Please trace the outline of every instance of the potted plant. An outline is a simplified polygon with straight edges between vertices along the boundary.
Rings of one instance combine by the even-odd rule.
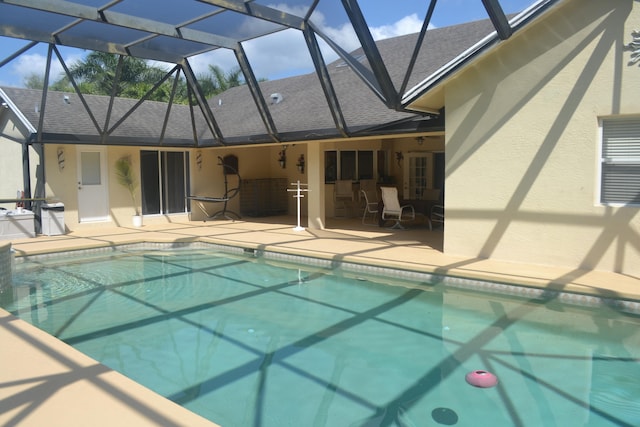
[[[134,210],[133,223],[134,227],[140,227],[142,224],[142,217],[138,209],[135,196],[138,183],[133,168],[130,156],[123,156],[117,160],[115,166],[118,183],[125,187],[129,192],[131,197]]]

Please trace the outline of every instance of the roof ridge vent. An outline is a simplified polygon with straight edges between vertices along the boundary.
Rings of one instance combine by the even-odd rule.
[[[280,93],[272,93],[270,96],[271,100],[271,104],[278,104],[284,100],[283,95]]]

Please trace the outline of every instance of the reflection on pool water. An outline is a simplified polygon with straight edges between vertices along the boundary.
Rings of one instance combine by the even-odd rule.
[[[193,248],[171,251],[127,251],[89,255],[42,258],[16,264],[12,289],[2,294],[3,307],[99,361],[222,426],[502,426],[640,426],[640,317],[604,307],[596,309],[564,304],[552,297],[539,301],[513,296],[477,292],[436,283],[418,283],[308,265],[293,266],[245,255]],[[500,380],[494,388],[476,388],[464,380],[474,370],[492,371]]]

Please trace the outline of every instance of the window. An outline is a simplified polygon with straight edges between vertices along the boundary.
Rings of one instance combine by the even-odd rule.
[[[151,151],[143,150],[141,154],[141,176],[142,208],[143,214],[164,214],[189,212],[185,197],[189,194],[189,160],[187,152],[162,151]]]
[[[422,200],[425,196],[425,190],[430,187],[430,181],[431,169],[430,165],[431,155],[427,154],[423,155],[408,155],[409,165],[409,177],[408,184],[409,186],[408,199],[413,200]]]
[[[607,204],[640,205],[640,118],[612,118],[602,120],[601,192],[600,197],[600,203]]]
[[[403,197],[408,200],[433,200],[434,178],[434,153],[428,152],[409,152],[404,156],[403,175]]]
[[[356,170],[357,166],[356,161],[356,151],[340,151],[340,180],[356,180]]]
[[[351,180],[355,181],[363,179],[375,179],[374,150],[347,150],[333,151],[325,151],[325,183],[332,183],[338,180]],[[380,156],[378,156],[378,170],[382,173],[380,170]]]
[[[358,151],[357,163],[358,165],[358,180],[369,179],[374,179],[374,170],[373,151]]]
[[[333,183],[338,179],[337,174],[337,151],[325,151],[325,183]]]

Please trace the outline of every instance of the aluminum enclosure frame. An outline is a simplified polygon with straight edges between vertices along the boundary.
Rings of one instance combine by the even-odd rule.
[[[362,136],[359,132],[351,129],[341,110],[340,104],[318,44],[317,37],[321,38],[338,54],[360,79],[380,100],[383,108],[415,114],[416,122],[422,126],[424,119],[435,118],[440,112],[423,112],[410,110],[411,99],[405,90],[420,48],[427,38],[426,33],[437,0],[424,0],[427,8],[419,38],[400,88],[394,86],[357,0],[341,0],[342,6],[359,40],[370,67],[365,66],[314,25],[312,16],[323,0],[306,0],[306,14],[300,16],[253,1],[235,0],[206,0],[164,3],[163,7],[187,8],[188,20],[174,24],[120,11],[135,0],[113,0],[100,7],[91,6],[91,0],[0,0],[0,36],[14,37],[33,41],[0,62],[0,68],[35,46],[37,42],[49,44],[45,82],[49,80],[49,72],[53,52],[62,64],[78,96],[82,96],[56,46],[61,45],[173,63],[175,67],[163,77],[162,82],[174,74],[175,80],[182,73],[186,79],[189,93],[198,108],[192,110],[192,125],[195,129],[196,111],[204,118],[211,138],[198,138],[196,132],[183,142],[165,141],[162,136],[156,144],[199,147],[242,144],[242,138],[226,138],[221,129],[211,108],[207,102],[189,61],[191,56],[218,49],[227,49],[234,53],[265,129],[264,138],[246,138],[245,144],[284,142],[291,139],[279,133],[257,79],[242,46],[243,42],[287,29],[301,30],[335,125],[334,132],[327,129],[316,134],[331,137]],[[263,23],[261,31],[236,37],[197,26],[211,19],[232,18],[243,17],[257,23]],[[482,2],[496,30],[496,38],[503,39],[510,37],[513,31],[501,7],[499,0],[473,0]],[[139,105],[134,106],[121,120],[109,127],[109,116],[102,128],[84,101],[87,112],[92,118],[102,144],[139,145],[140,139],[111,138],[111,134]],[[103,38],[78,38],[79,28],[105,29]],[[42,116],[34,140],[41,143],[53,142],[58,139],[45,133]],[[30,23],[29,17],[38,17],[60,25],[49,30]],[[42,96],[41,112],[44,117],[47,89]],[[143,102],[152,94],[153,88],[139,102]],[[172,107],[171,100],[167,105],[167,118]],[[411,125],[404,130],[411,131]]]

